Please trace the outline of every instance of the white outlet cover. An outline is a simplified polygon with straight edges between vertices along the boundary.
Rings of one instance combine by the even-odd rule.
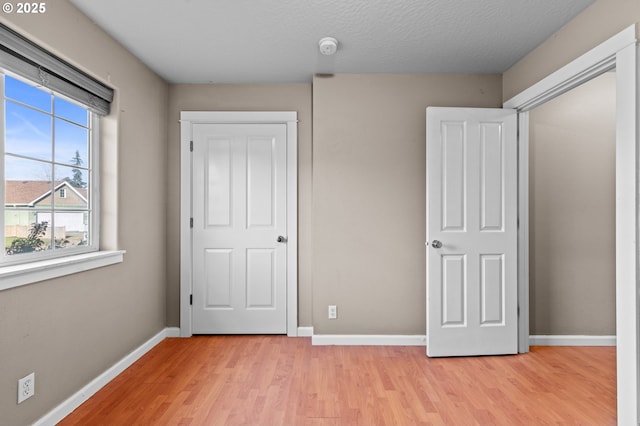
[[[18,380],[18,404],[31,397],[35,394],[35,374],[34,372]]]
[[[328,308],[328,318],[331,319],[337,319],[337,306],[335,305],[329,305]]]

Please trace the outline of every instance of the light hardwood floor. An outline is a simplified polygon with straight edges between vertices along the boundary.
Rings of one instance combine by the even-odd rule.
[[[424,347],[378,347],[312,346],[309,338],[289,338],[282,336],[198,336],[186,339],[166,339],[62,421],[60,425],[343,425],[351,424],[378,425],[444,424],[451,425],[539,425],[556,424],[611,425],[616,424],[615,347],[534,347],[525,355],[436,359],[426,358]]]

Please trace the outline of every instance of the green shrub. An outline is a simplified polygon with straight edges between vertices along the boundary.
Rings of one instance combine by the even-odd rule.
[[[26,238],[22,237],[14,239],[9,246],[5,248],[7,254],[9,255],[33,252],[44,250],[47,248],[46,243],[42,238],[45,234],[48,226],[47,220],[39,223],[32,223],[29,234]]]

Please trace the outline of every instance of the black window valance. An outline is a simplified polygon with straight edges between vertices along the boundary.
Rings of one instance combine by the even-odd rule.
[[[83,104],[93,111],[101,115],[108,115],[114,93],[113,89],[107,86],[27,39],[4,25],[0,24],[0,67]]]

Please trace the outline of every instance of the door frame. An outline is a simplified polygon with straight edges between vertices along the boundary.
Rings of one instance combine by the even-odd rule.
[[[528,352],[529,348],[529,187],[528,149],[529,125],[528,111],[568,91],[609,70],[616,69],[616,305],[617,411],[619,424],[638,424],[640,418],[638,398],[640,394],[640,357],[639,353],[640,333],[640,311],[638,270],[640,266],[638,237],[640,233],[639,206],[639,132],[638,121],[640,94],[636,24],[627,28],[504,103],[504,107],[518,110],[519,119],[518,156],[519,181],[518,288],[520,313],[519,320],[519,352]]]
[[[192,258],[192,230],[190,226],[192,215],[192,160],[191,156],[192,130],[194,124],[286,124],[287,168],[287,307],[287,336],[292,337],[298,336],[298,303],[297,266],[298,252],[297,221],[298,214],[297,189],[297,112],[293,111],[180,111],[181,132],[180,141],[181,164],[180,183],[180,290],[180,337],[188,337],[192,336],[192,308],[191,303],[193,267]]]

